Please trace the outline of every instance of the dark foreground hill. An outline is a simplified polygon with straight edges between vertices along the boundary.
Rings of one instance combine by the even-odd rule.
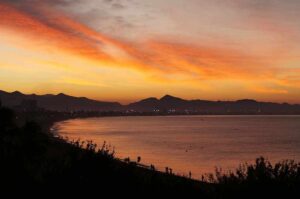
[[[46,110],[70,112],[75,111],[86,111],[109,112],[118,112],[134,114],[154,114],[158,115],[175,114],[300,114],[300,105],[284,103],[260,102],[254,100],[248,99],[233,101],[219,101],[197,100],[187,100],[167,95],[159,99],[155,98],[149,98],[126,105],[122,105],[117,102],[106,102],[93,100],[83,97],[75,97],[63,94],[53,95],[48,94],[46,95],[34,95],[36,94],[26,95],[16,91],[11,93],[0,91],[0,101],[6,106],[18,110],[32,111],[41,108]]]
[[[44,132],[39,124],[32,122],[27,122],[20,127],[15,124],[15,114],[9,109],[0,107],[0,189],[2,193],[13,190],[10,194],[14,193],[23,188],[34,192],[45,191],[41,194],[55,194],[61,196],[62,192],[71,195],[83,194],[87,197],[93,197],[98,198],[118,195],[122,197],[138,198],[146,198],[153,195],[157,198],[164,196],[168,197],[173,196],[188,198],[262,198],[289,198],[300,195],[300,164],[290,161],[285,161],[273,165],[263,158],[258,158],[255,164],[242,166],[234,172],[227,174],[218,171],[214,174],[208,175],[201,181],[191,179],[157,171],[153,168],[145,168],[132,161],[122,161],[114,157],[114,153],[105,145],[98,147],[90,141],[84,144],[79,141],[68,142]]]

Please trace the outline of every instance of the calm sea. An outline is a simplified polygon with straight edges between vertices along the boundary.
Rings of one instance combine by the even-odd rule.
[[[300,116],[154,116],[142,116],[140,117],[110,117],[68,120],[56,124],[57,132],[62,136],[71,139],[92,140],[101,146],[105,141],[115,148],[116,156],[120,158],[130,157],[131,160],[136,160],[137,156],[141,156],[141,162],[147,164],[154,164],[158,169],[163,170],[167,166],[173,169],[173,172],[186,175],[191,170],[193,178],[197,178],[205,173],[214,171],[216,167],[221,167],[225,170],[234,169],[241,163],[246,162],[251,163],[259,156],[265,156],[272,162],[287,159],[293,159],[300,162]]]

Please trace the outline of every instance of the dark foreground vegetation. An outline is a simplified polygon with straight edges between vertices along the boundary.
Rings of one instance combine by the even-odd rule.
[[[17,124],[14,112],[6,108],[0,108],[0,175],[1,191],[24,188],[30,189],[49,189],[53,192],[60,191],[75,193],[79,192],[105,194],[130,194],[129,196],[138,196],[142,198],[149,195],[139,195],[140,193],[151,194],[166,193],[170,195],[183,194],[188,198],[275,198],[279,197],[284,198],[300,193],[300,165],[292,161],[286,161],[273,165],[264,159],[259,157],[254,165],[247,165],[241,166],[234,172],[225,174],[217,170],[215,174],[207,175],[204,181],[198,181],[186,178],[141,167],[134,162],[124,162],[114,157],[114,153],[108,147],[104,145],[98,148],[91,142],[84,144],[80,142],[68,142],[58,138],[54,137],[48,133],[36,122],[28,121],[21,124]]]

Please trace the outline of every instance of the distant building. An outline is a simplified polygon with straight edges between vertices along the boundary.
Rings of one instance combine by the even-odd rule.
[[[175,113],[176,111],[177,110],[173,108],[171,109],[170,109],[166,112],[171,113]]]

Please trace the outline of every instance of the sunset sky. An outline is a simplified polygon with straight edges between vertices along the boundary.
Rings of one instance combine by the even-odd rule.
[[[231,100],[250,98],[265,101],[300,103],[300,0],[125,0],[0,0],[0,90],[42,94],[51,93],[56,94],[61,92],[76,96],[85,96],[94,99],[126,103],[147,97],[160,97],[166,93],[188,99]]]

